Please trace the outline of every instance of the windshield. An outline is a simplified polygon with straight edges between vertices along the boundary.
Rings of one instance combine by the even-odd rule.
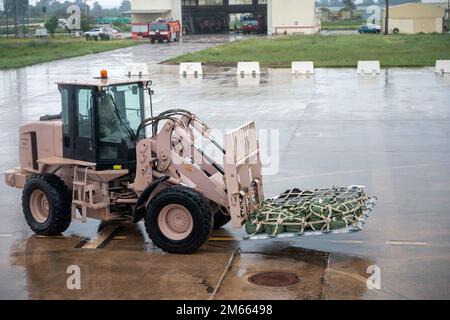
[[[154,31],[158,30],[162,31],[166,31],[168,30],[168,26],[167,24],[159,23],[157,24],[151,24],[151,30]]]
[[[99,137],[101,141],[116,142],[120,142],[125,138],[134,139],[137,131],[138,127],[144,118],[144,104],[143,89],[141,84],[126,84],[122,85],[109,86],[106,91],[102,91],[99,97],[98,106],[99,110],[98,114],[99,122]],[[141,133],[138,138],[142,137]]]
[[[253,20],[251,21],[245,21],[244,20],[243,25],[251,26],[255,26],[257,25],[257,21]]]

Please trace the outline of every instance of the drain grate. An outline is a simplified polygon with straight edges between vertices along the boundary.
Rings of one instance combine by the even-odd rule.
[[[256,285],[274,287],[280,287],[292,285],[298,283],[300,279],[298,277],[295,273],[285,272],[262,272],[250,276],[248,279],[249,282]]]

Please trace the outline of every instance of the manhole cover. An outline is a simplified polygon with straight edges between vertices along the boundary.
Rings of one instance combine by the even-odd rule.
[[[275,287],[280,287],[292,285],[298,283],[299,279],[297,275],[293,273],[285,272],[262,272],[250,276],[248,279],[249,282],[257,285]]]

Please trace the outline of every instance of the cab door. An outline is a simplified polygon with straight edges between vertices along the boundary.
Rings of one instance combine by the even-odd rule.
[[[95,94],[92,87],[79,87],[74,89],[75,116],[75,124],[74,151],[75,159],[92,162],[96,163],[95,133],[94,119],[95,115],[94,109],[95,99]]]

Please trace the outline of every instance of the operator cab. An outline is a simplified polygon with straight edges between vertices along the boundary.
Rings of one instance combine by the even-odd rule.
[[[137,132],[140,124],[145,119],[144,100],[144,90],[148,90],[149,80],[132,79],[108,80],[105,72],[101,78],[90,82],[59,82],[58,87],[61,94],[62,108],[63,154],[64,158],[79,160],[95,163],[97,170],[120,169],[136,168],[136,142],[146,136],[143,131]]]

